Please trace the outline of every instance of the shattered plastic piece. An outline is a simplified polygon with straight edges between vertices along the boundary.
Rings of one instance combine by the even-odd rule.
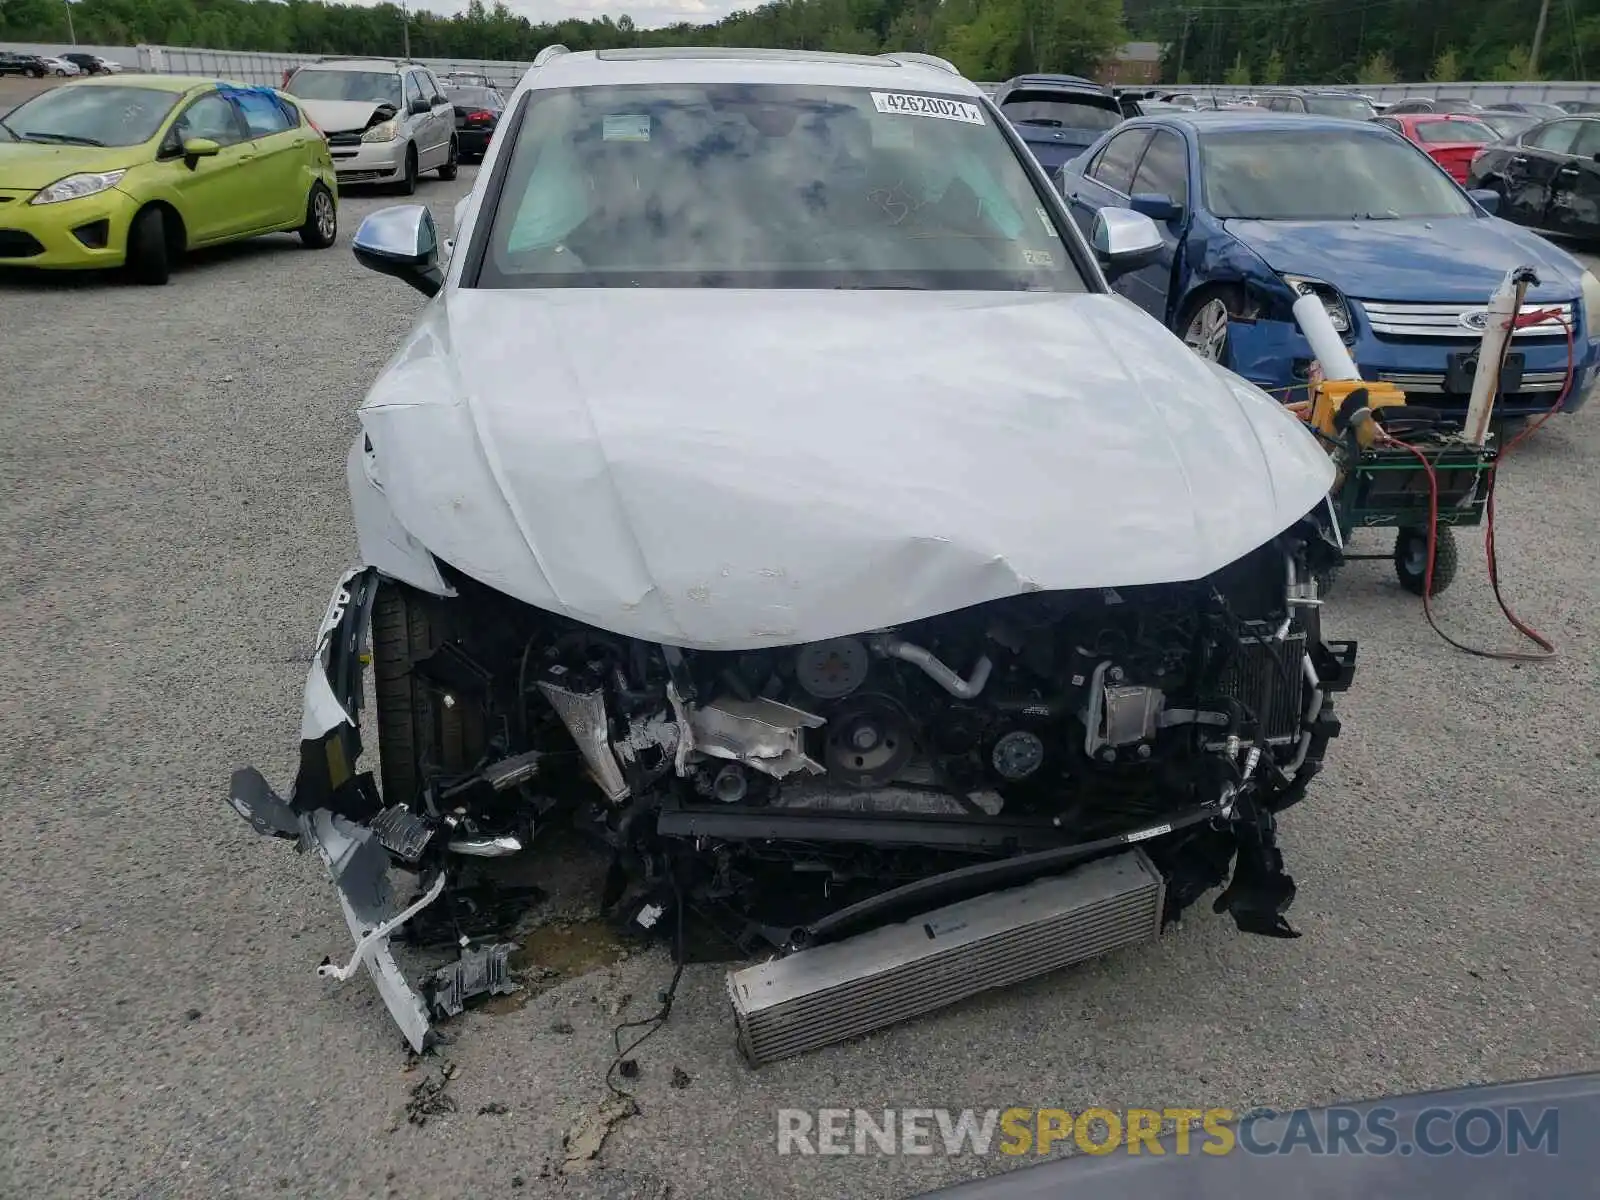
[[[495,995],[510,994],[520,991],[520,986],[511,980],[507,959],[509,954],[519,948],[513,943],[498,943],[478,950],[464,952],[458,961],[436,971],[429,986],[430,1006],[435,1014],[442,1017],[459,1015],[464,1009],[466,1000],[484,993]]]
[[[682,1068],[674,1066],[672,1070],[669,1085],[674,1089],[681,1090],[691,1086],[691,1077]]]
[[[417,862],[436,830],[433,826],[404,807],[398,805],[386,809],[373,819],[370,827],[382,845],[406,862]]]
[[[495,791],[503,791],[522,783],[533,777],[537,772],[540,755],[536,750],[501,760],[485,768],[482,773],[484,779]]]
[[[802,747],[802,730],[820,728],[826,719],[769,699],[742,700],[725,697],[689,711],[694,747],[706,755],[739,761],[778,779],[800,770],[819,775],[826,769],[805,754]]]
[[[610,741],[603,692],[597,688],[589,691],[578,691],[549,680],[542,680],[537,685],[566,727],[583,755],[596,782],[608,799],[615,804],[628,797],[630,789],[622,774],[615,752]],[[551,672],[565,674],[565,669],[557,666]]]
[[[433,884],[419,899],[399,914],[366,931],[358,940],[349,962],[344,967],[340,967],[327,960],[318,967],[318,975],[345,982],[354,974],[361,963],[381,944],[386,946],[390,936],[416,914],[435,901],[444,889],[445,877],[442,871],[437,875]]]
[[[563,1139],[565,1158],[561,1169],[564,1174],[574,1174],[589,1171],[613,1125],[639,1112],[637,1105],[631,1095],[612,1096],[593,1112],[585,1114]]]

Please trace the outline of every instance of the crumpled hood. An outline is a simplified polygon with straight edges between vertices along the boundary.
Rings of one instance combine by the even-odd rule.
[[[802,643],[905,622],[1027,591],[1179,581],[1204,576],[1272,538],[1323,499],[1333,479],[1329,459],[1296,419],[1246,383],[1216,371],[1120,296],[1010,293],[569,289],[451,290],[434,302],[361,407],[378,477],[399,524],[445,562],[520,600],[620,634],[706,650]]]
[[[296,97],[296,103],[303,109],[318,128],[327,133],[366,129],[374,113],[379,107],[394,107],[377,101],[351,101],[309,100]]]
[[[1394,301],[1486,302],[1508,269],[1527,263],[1538,269],[1543,286],[1530,292],[1530,299],[1571,300],[1579,294],[1581,268],[1572,257],[1530,231],[1496,218],[1467,217],[1424,219],[1325,221],[1225,220],[1225,229],[1280,272],[1319,278],[1355,298]]]
[[[87,147],[43,144],[30,142],[0,141],[0,190],[36,191],[70,175],[86,172],[101,172],[126,167],[141,159],[142,147]]]

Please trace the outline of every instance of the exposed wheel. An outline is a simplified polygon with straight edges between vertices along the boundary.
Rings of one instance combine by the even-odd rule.
[[[1236,288],[1212,288],[1204,291],[1187,304],[1175,327],[1185,344],[1202,358],[1223,365],[1229,362],[1229,332],[1232,319],[1244,314],[1243,294]]]
[[[172,248],[168,243],[166,225],[160,210],[154,207],[147,207],[138,213],[130,226],[125,268],[136,283],[149,286],[160,286],[169,282]]]
[[[418,162],[414,146],[408,146],[402,176],[395,186],[397,193],[401,195],[412,195],[416,191],[418,176]]]
[[[372,661],[375,687],[382,794],[386,805],[414,801],[423,783],[425,765],[449,773],[466,770],[481,758],[485,742],[481,710],[469,703],[445,704],[442,692],[415,672],[412,665],[429,657],[456,634],[452,604],[385,579],[375,598],[372,622]]]
[[[1428,535],[1426,528],[1403,528],[1397,532],[1394,553],[1394,562],[1397,576],[1402,587],[1419,597],[1424,594],[1427,567]],[[1458,565],[1458,552],[1452,528],[1440,525],[1436,534],[1431,595],[1438,595],[1449,587],[1455,576]]]
[[[67,73],[64,69],[59,69],[59,68],[54,71],[55,76],[62,78],[66,77]]]
[[[457,142],[453,137],[449,143],[446,163],[438,169],[438,177],[443,181],[453,181],[457,178],[459,167],[459,151]]]
[[[310,248],[321,249],[330,247],[335,243],[337,232],[337,208],[333,195],[325,185],[319,182],[313,185],[308,197],[306,219],[298,231],[303,244]]]

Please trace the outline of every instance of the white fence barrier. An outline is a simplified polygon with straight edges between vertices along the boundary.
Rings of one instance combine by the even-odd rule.
[[[308,54],[218,50],[140,44],[136,46],[79,46],[70,48],[99,55],[132,70],[221,77],[239,82],[280,85],[285,71],[320,57]],[[1410,96],[1444,96],[1465,98],[1481,104],[1523,101],[1600,100],[1600,84],[1577,81],[1513,83],[1405,83],[1389,85],[1343,85],[1386,103]],[[510,90],[532,63],[515,61],[425,58],[418,60],[437,73],[468,72],[485,75],[498,86]],[[1216,85],[1154,85],[1184,92],[1228,98],[1252,94],[1251,88]],[[67,46],[43,44],[0,43],[0,49],[29,53],[60,54]],[[985,81],[978,85],[991,95],[998,84]]]

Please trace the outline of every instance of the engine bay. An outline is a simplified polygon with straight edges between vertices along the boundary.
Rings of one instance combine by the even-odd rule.
[[[1313,517],[1211,577],[1187,583],[1025,594],[897,626],[808,644],[729,652],[687,649],[620,636],[526,606],[453,571],[454,597],[431,596],[369,571],[355,577],[340,611],[328,614],[326,675],[347,712],[355,712],[361,623],[370,619],[382,782],[352,769],[361,741],[354,719],[305,744],[292,806],[300,815],[322,809],[369,831],[397,868],[447,877],[446,892],[471,860],[520,854],[556,823],[573,823],[610,856],[603,909],[630,932],[668,935],[686,913],[709,923],[742,953],[790,952],[866,929],[935,901],[957,900],[1139,845],[1163,875],[1166,923],[1211,888],[1227,885],[1215,905],[1247,931],[1288,938],[1294,887],[1277,848],[1274,815],[1301,798],[1339,724],[1331,696],[1349,684],[1355,645],[1322,641],[1316,579],[1339,554]]]

